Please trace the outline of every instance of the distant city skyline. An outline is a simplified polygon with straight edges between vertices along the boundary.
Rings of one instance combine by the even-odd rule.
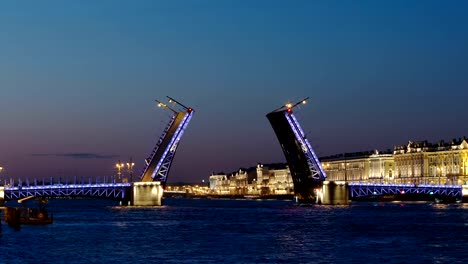
[[[203,1],[79,1],[29,1],[0,3],[0,115],[0,177],[27,178],[111,176],[117,174],[116,161],[128,162],[131,156],[135,164],[134,177],[138,177],[144,163],[168,121],[170,112],[156,107],[155,99],[162,100],[168,95],[195,109],[195,114],[182,139],[167,182],[200,182],[214,172],[231,172],[241,167],[264,163],[285,162],[281,148],[265,115],[283,104],[310,96],[309,103],[294,111],[318,156],[377,149],[383,150],[412,141],[426,140],[433,142],[468,136],[468,125],[466,121],[468,90],[468,22],[466,1],[358,1]]]

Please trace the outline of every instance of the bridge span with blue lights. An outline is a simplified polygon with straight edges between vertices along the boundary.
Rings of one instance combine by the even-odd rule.
[[[392,184],[372,183],[352,182],[348,182],[350,198],[351,200],[356,199],[369,197],[388,196],[392,197],[397,196],[400,198],[404,198],[404,196],[411,196],[422,197],[424,196],[428,198],[433,197],[439,199],[450,198],[460,202],[463,197],[463,187],[460,185],[438,185],[418,184],[420,185],[412,184]]]
[[[144,182],[126,183],[100,183],[97,181],[85,183],[70,183],[29,184],[5,185],[3,189],[0,189],[0,192],[4,191],[4,200],[7,201],[19,200],[30,197],[58,198],[65,197],[74,198],[81,197],[107,199],[116,200],[126,204],[131,200],[132,189],[134,185],[144,185]],[[400,198],[413,195],[431,197],[442,199],[446,198],[459,201],[463,198],[463,189],[461,185],[432,185],[422,184],[418,185],[412,184],[386,184],[380,183],[346,182],[342,182],[337,182],[338,185],[347,185],[350,200],[357,200],[370,197],[389,196],[393,196],[397,195]]]
[[[58,183],[54,184],[24,185],[20,184],[16,185],[5,185],[3,189],[5,201],[19,200],[30,197],[36,197],[53,198],[66,197],[75,198],[79,197],[98,198],[116,200],[124,202],[127,202],[131,200],[132,183],[96,183],[80,183],[60,184]]]

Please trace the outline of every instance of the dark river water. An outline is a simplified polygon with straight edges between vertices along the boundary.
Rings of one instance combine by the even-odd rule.
[[[20,230],[11,229],[2,221],[2,234],[0,238],[0,263],[243,263],[468,263],[468,204],[454,204],[444,205],[428,203],[353,203],[347,206],[322,206],[300,207],[289,201],[219,200],[197,199],[164,199],[164,207],[121,207],[113,201],[80,199],[54,199],[49,201],[48,208],[54,215],[54,223],[46,226],[22,226]]]

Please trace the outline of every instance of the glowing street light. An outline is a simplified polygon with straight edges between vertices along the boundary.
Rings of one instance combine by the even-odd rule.
[[[132,182],[133,168],[135,164],[136,163],[132,162],[132,158],[130,158],[130,160],[127,164],[126,162],[127,169],[130,175],[130,182]]]
[[[442,172],[440,167],[437,167],[438,181],[439,186],[441,181],[441,176]]]
[[[120,159],[117,164],[116,162],[116,166],[118,173],[117,172],[118,176],[118,180],[120,183],[121,179],[121,170],[124,168],[125,164],[120,162]]]
[[[177,113],[177,111],[176,111],[170,107],[166,104],[158,100],[154,100],[158,103],[157,106],[160,107],[168,109],[174,113]]]

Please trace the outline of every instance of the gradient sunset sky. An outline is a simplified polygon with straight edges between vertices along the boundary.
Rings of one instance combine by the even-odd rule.
[[[149,154],[169,119],[170,112],[156,107],[155,99],[165,99],[166,94],[194,108],[196,112],[181,142],[172,167],[168,182],[200,182],[214,172],[227,172],[261,163],[286,162],[275,135],[265,115],[287,102],[310,96],[309,104],[295,110],[296,114],[318,156],[377,149],[382,150],[414,140],[438,141],[468,136],[468,1],[240,1],[236,0],[108,1],[58,1],[0,1],[0,165],[5,167],[1,177],[28,178],[109,176],[116,173],[115,164],[119,159],[126,162],[132,156],[136,164],[135,174],[139,175],[144,160]]]

